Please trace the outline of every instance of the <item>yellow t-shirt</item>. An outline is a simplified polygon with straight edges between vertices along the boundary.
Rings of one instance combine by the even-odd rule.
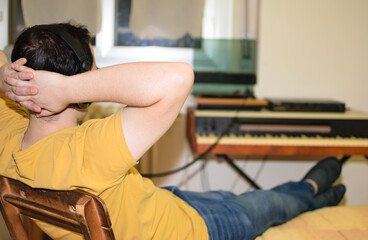
[[[22,140],[29,121],[25,110],[17,107],[11,101],[0,98],[0,174],[22,181],[32,187],[63,190],[72,189],[81,189],[92,193],[101,197],[107,206],[115,236],[117,240],[124,239],[208,239],[207,229],[203,220],[191,206],[170,192],[157,187],[148,179],[143,178],[133,166],[136,164],[129,151],[125,142],[121,124],[121,112],[104,119],[89,120],[80,126],[61,130],[53,133],[44,138],[25,150],[21,151]],[[80,235],[53,226],[38,222],[41,228],[54,239],[82,239]]]

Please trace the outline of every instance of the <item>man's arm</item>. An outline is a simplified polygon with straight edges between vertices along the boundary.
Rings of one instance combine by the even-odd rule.
[[[36,86],[39,91],[39,95],[23,97],[10,94],[10,98],[17,101],[30,100],[46,110],[40,111],[39,116],[45,116],[62,110],[71,103],[94,102],[115,102],[125,104],[129,106],[122,111],[122,125],[127,144],[133,156],[137,161],[166,131],[176,118],[185,100],[190,92],[194,78],[192,69],[188,64],[182,63],[128,63],[105,68],[69,77],[57,74],[40,71],[33,71],[34,79],[27,81],[16,81],[16,79],[7,79],[9,84],[16,86]]]

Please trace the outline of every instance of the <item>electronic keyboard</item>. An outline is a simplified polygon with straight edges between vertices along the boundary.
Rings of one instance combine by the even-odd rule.
[[[303,155],[368,155],[368,114],[355,111],[348,111],[340,113],[293,112],[274,112],[266,110],[258,111],[232,111],[198,110],[190,109],[188,113],[187,129],[187,133],[193,152],[198,153],[202,153],[208,149],[212,145],[217,144],[211,151],[211,153],[218,154],[257,154],[294,155],[298,154]]]

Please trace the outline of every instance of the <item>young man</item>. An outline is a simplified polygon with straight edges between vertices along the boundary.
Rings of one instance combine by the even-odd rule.
[[[190,91],[193,81],[193,72],[189,65],[182,63],[137,63],[123,64],[96,70],[87,29],[69,24],[35,26],[22,33],[15,43],[12,55],[13,64],[0,63],[0,92],[7,95],[0,99],[0,174],[20,180],[33,187],[53,189],[82,189],[100,196],[107,205],[116,239],[251,239],[265,231],[268,227],[286,222],[304,211],[338,204],[345,193],[344,185],[331,186],[341,173],[341,163],[334,158],[323,160],[308,172],[301,182],[290,182],[267,191],[254,191],[237,196],[230,192],[218,191],[203,193],[181,191],[173,186],[163,189],[154,186],[150,180],[141,177],[134,166],[145,151],[157,141],[172,124]],[[85,103],[98,101],[123,103],[128,107],[107,118],[88,121],[78,126],[86,113]],[[79,235],[38,222],[42,229],[55,239],[82,239]],[[81,61],[76,52],[65,40],[69,38],[85,52],[86,59]],[[10,99],[30,110],[29,118],[24,109],[17,107]],[[91,71],[83,73],[85,66],[91,65]],[[66,33],[67,37],[60,36],[60,31]]]

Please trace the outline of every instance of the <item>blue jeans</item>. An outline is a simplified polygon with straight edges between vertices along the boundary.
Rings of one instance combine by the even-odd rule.
[[[172,192],[196,209],[205,222],[207,227],[210,240],[242,240],[253,239],[258,235],[262,233],[270,227],[284,223],[303,212],[313,208],[314,189],[311,184],[304,182],[289,182],[268,190],[258,190],[237,195],[231,192],[225,191],[196,192],[186,191],[182,191],[176,187],[167,187],[163,188]]]

